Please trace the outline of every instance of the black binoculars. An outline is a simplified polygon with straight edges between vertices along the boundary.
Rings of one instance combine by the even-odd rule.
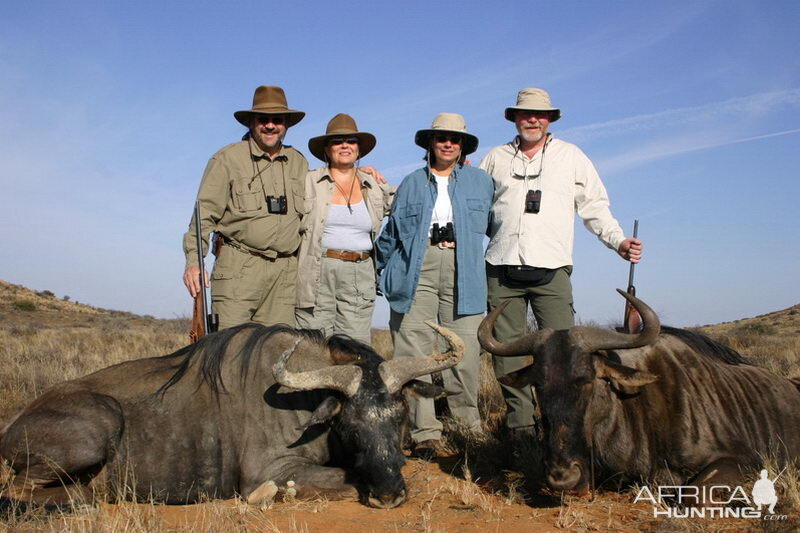
[[[433,224],[431,232],[431,244],[438,244],[442,242],[455,242],[455,237],[453,224],[452,222],[448,222],[445,227],[441,227],[437,222]]]

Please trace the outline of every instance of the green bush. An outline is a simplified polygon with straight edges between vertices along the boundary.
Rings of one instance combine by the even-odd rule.
[[[36,310],[36,306],[32,301],[28,300],[17,300],[12,303],[12,307],[17,310],[22,311],[26,311],[30,312]]]

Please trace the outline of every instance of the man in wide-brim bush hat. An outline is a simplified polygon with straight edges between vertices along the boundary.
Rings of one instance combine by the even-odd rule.
[[[233,117],[249,130],[242,140],[224,147],[209,160],[198,193],[203,246],[202,256],[208,251],[209,237],[212,231],[216,232],[213,248],[216,258],[210,281],[213,312],[219,315],[219,328],[223,329],[247,322],[255,322],[267,325],[282,323],[294,325],[295,286],[297,275],[297,251],[300,244],[300,220],[304,203],[304,186],[308,165],[306,159],[299,151],[282,143],[288,128],[300,122],[306,113],[289,108],[283,89],[275,86],[260,86],[255,91],[252,108],[235,112]],[[183,281],[193,298],[201,289],[194,217],[183,240],[186,265]]]

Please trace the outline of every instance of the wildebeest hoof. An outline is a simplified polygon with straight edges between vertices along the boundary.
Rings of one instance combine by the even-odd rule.
[[[247,503],[251,505],[260,506],[268,505],[272,504],[278,492],[278,486],[274,481],[270,480],[262,484],[253,491],[247,498]]]

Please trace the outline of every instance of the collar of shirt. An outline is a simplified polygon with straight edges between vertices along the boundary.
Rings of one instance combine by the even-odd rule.
[[[436,176],[434,173],[432,168],[429,165],[425,167],[427,174],[427,178],[429,183],[436,183]],[[461,162],[458,165],[457,163],[448,177],[452,177],[454,181],[457,179],[460,169],[464,166]]]
[[[372,188],[371,176],[365,172],[357,170],[357,175],[361,183],[362,187]],[[332,183],[333,183],[333,179],[330,175],[329,167],[324,167],[315,181],[320,182],[324,179],[326,179]]]
[[[545,151],[554,138],[552,133],[547,133],[547,139],[543,148],[539,150],[531,157],[529,157],[522,152],[520,148],[520,138],[518,134],[515,138],[504,146],[507,152],[513,157],[521,157],[526,158],[532,161],[537,158]]]
[[[284,161],[288,160],[288,156],[286,154],[286,146],[282,144],[278,153],[275,157],[270,156],[268,153],[261,149],[259,145],[252,139],[252,136],[248,136],[248,140],[251,154],[254,159],[265,159],[272,162],[277,161]]]

